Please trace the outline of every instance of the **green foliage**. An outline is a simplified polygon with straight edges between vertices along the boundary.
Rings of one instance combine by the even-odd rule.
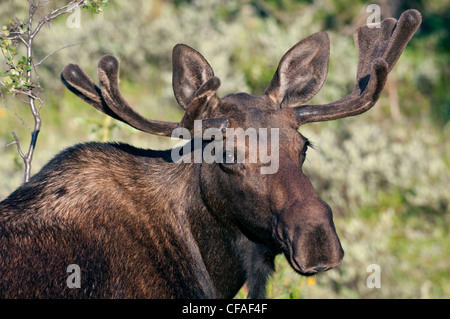
[[[0,85],[6,88],[8,93],[14,92],[27,91],[33,87],[30,81],[29,71],[32,69],[31,63],[31,59],[29,59],[25,56],[20,56],[10,37],[10,33],[18,34],[22,34],[26,31],[23,24],[20,24],[10,19],[9,24],[2,27],[0,34],[0,45],[2,53],[9,68],[6,72],[0,72]]]
[[[317,276],[317,284],[313,287],[306,285],[303,292],[304,297],[344,298],[442,298],[450,293],[450,287],[447,274],[450,270],[450,239],[448,232],[450,225],[450,205],[449,144],[427,121],[413,124],[405,121],[395,124],[389,119],[372,123],[361,116],[322,125],[302,127],[301,132],[315,143],[315,149],[309,151],[304,169],[321,197],[332,206],[337,230],[346,253],[342,264],[339,268]],[[371,289],[366,286],[366,267],[371,264],[379,264],[382,271],[382,285],[380,289]]]
[[[109,0],[85,0],[83,8],[90,10],[91,10],[95,13],[100,13],[104,10],[103,9],[108,7],[109,5]]]
[[[7,89],[7,93],[14,93],[27,92],[33,88],[31,81],[31,71],[33,67],[32,61],[32,57],[27,57],[19,54],[17,47],[23,44],[18,40],[18,36],[25,38],[27,38],[26,34],[29,26],[22,20],[18,18],[12,19],[10,18],[7,25],[2,26],[0,33],[0,44],[1,50],[8,68],[5,72],[0,72],[0,85]],[[84,8],[98,14],[102,12],[109,4],[109,0],[84,0],[80,7]]]

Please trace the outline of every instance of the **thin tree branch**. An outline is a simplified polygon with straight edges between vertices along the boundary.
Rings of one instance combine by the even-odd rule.
[[[13,33],[17,33],[19,34],[11,37],[8,37],[8,39],[13,40],[19,39],[24,45],[28,47],[28,44],[24,38],[22,37],[22,33],[16,32],[10,32]]]
[[[28,182],[30,178],[31,174],[31,165],[38,136],[40,132],[41,126],[41,119],[39,111],[35,105],[35,99],[30,98],[30,109],[33,115],[35,124],[34,129],[31,135],[31,140],[29,144],[29,148],[25,158],[24,157],[25,169],[24,178],[24,182]],[[42,101],[40,105],[42,107]]]
[[[24,126],[29,130],[29,131],[31,135],[32,131],[28,124],[27,124],[23,118],[19,115],[11,108],[7,105],[5,100],[4,97],[3,92],[0,91],[1,98],[2,100],[2,104],[19,119]]]
[[[39,107],[38,105],[37,110],[39,113],[42,106],[43,106],[44,102],[42,99],[38,98],[37,99],[39,102]]]
[[[52,55],[64,49],[81,44],[87,41],[88,40],[85,40],[72,44],[67,45],[60,48],[50,53],[46,56],[40,61],[38,63],[34,64],[34,67],[36,67],[43,63],[44,61]]]
[[[25,162],[26,156],[22,151],[19,140],[15,132],[12,132],[13,138],[14,136],[15,141],[8,144],[6,145],[9,146],[15,144],[16,144],[17,149],[19,154]]]
[[[26,46],[26,63],[26,83],[22,83],[18,88],[13,87],[9,88],[9,92],[16,94],[20,100],[28,104],[34,119],[34,127],[32,128],[14,111],[5,104],[2,96],[3,104],[21,120],[22,124],[26,126],[30,132],[31,136],[31,140],[28,147],[28,152],[24,155],[18,138],[13,131],[14,141],[7,145],[16,144],[19,154],[23,160],[25,167],[24,182],[28,182],[31,174],[31,166],[36,144],[41,127],[42,120],[40,114],[40,110],[45,102],[38,96],[43,92],[39,79],[39,75],[36,68],[54,54],[66,48],[74,46],[82,43],[86,41],[64,46],[50,53],[37,63],[33,62],[33,42],[35,37],[46,23],[51,21],[61,15],[68,13],[77,8],[85,7],[88,3],[84,0],[72,0],[67,4],[53,10],[47,14],[38,22],[35,28],[33,28],[33,21],[36,17],[37,10],[41,7],[47,5],[49,1],[35,0],[28,0],[29,10],[29,14],[27,22],[22,21],[17,19],[17,24],[10,31],[10,40],[19,40]],[[13,64],[11,68],[16,68]],[[0,81],[0,84],[6,85]],[[26,24],[26,28],[22,27]]]
[[[39,21],[37,26],[35,30],[32,32],[30,36],[31,40],[36,36],[39,31],[40,31],[44,24],[58,17],[59,16],[70,12],[77,7],[81,7],[84,6],[84,1],[82,0],[73,1],[68,4],[64,6],[58,8],[45,15],[43,19]],[[31,10],[31,5],[30,8]]]

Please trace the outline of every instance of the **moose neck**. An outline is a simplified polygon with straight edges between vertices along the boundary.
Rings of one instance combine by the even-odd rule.
[[[246,272],[242,257],[245,255],[243,248],[244,236],[236,229],[229,224],[217,219],[207,207],[202,198],[200,184],[201,164],[190,165],[191,175],[194,179],[187,188],[190,201],[186,207],[189,222],[192,233],[199,248],[204,262],[216,291],[217,297],[224,298],[232,298],[242,286],[246,280]]]
[[[217,297],[226,298],[233,298],[248,278],[248,274],[252,272],[254,265],[259,262],[250,258],[258,253],[262,246],[252,241],[231,221],[218,219],[205,204],[201,191],[200,180],[202,164],[175,163],[158,159],[151,159],[148,166],[147,182],[150,186],[150,193],[165,197],[164,203],[171,202],[171,210],[185,216],[177,216],[183,219],[187,217],[188,225],[184,225],[189,230],[200,252],[202,260],[213,284]],[[166,192],[168,187],[171,192]]]

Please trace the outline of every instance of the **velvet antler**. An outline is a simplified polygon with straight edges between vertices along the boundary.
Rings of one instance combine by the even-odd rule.
[[[147,133],[164,136],[171,136],[175,128],[182,127],[186,128],[193,133],[194,120],[201,119],[201,115],[208,104],[215,94],[220,84],[220,79],[213,77],[206,79],[204,83],[199,80],[196,84],[200,87],[189,95],[189,105],[182,104],[181,106],[187,111],[180,122],[168,122],[148,119],[144,117],[131,108],[120,92],[118,84],[119,63],[117,59],[109,54],[101,58],[98,64],[98,69],[99,87],[95,85],[89,77],[78,65],[70,64],[65,67],[61,75],[62,82],[74,93],[88,103],[100,111],[137,129]],[[212,126],[222,128],[227,126],[228,120],[224,118],[218,119],[209,119],[203,120],[203,130]],[[178,83],[173,85],[180,87]]]
[[[354,91],[346,97],[335,102],[323,105],[303,105],[294,107],[297,114],[297,121],[299,125],[310,122],[315,122],[332,120],[360,114],[371,108],[377,101],[385,84],[388,74],[392,69],[409,41],[418,28],[421,22],[421,14],[417,11],[412,9],[404,12],[401,16],[398,21],[392,18],[383,20],[379,28],[377,27],[362,26],[357,29],[354,36],[355,43],[358,51],[359,60],[357,70],[356,85]]]

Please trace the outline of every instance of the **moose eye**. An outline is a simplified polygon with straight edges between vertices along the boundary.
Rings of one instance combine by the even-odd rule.
[[[229,151],[225,151],[223,154],[223,163],[226,164],[235,164],[236,162],[236,161],[235,157],[234,152]]]
[[[232,175],[242,175],[242,171],[245,169],[244,165],[240,162],[238,162],[238,159],[234,152],[235,151],[224,151],[223,154],[223,158],[221,163],[219,163],[219,167],[225,172]]]

